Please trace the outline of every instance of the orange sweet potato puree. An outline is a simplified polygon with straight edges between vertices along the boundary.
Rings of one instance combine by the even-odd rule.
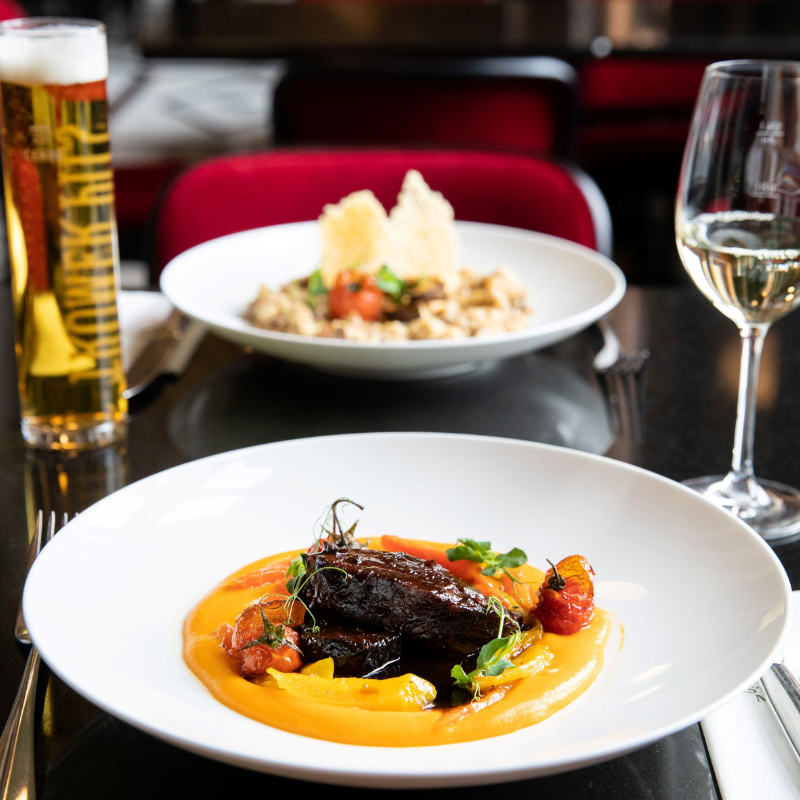
[[[615,619],[601,609],[596,609],[591,625],[570,637],[545,633],[542,640],[555,653],[550,667],[530,677],[484,695],[484,699],[473,706],[468,705],[452,709],[433,708],[420,711],[373,711],[322,703],[294,695],[280,689],[257,685],[241,677],[238,662],[226,655],[214,633],[221,622],[233,622],[243,608],[263,595],[266,588],[223,588],[231,579],[297,555],[299,550],[270,556],[248,565],[230,576],[195,606],[186,619],[184,629],[184,659],[189,667],[216,699],[237,712],[263,723],[296,734],[348,744],[394,747],[438,745],[477,740],[509,733],[544,720],[574,700],[590,686],[602,668],[605,648]],[[545,575],[539,570],[526,565],[520,569],[520,579],[540,583]],[[369,547],[381,549],[374,539]]]

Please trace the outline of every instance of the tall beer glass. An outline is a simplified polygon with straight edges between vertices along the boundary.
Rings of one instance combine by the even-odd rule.
[[[117,312],[118,254],[106,92],[108,64],[105,28],[100,22],[73,19],[33,18],[0,23],[0,91],[2,95],[2,157],[16,331],[16,344],[23,436],[30,445],[61,450],[76,450],[108,444],[124,436],[127,420]]]

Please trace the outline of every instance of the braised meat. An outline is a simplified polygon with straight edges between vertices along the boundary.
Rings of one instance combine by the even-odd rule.
[[[307,567],[311,576],[304,590],[304,599],[314,613],[331,620],[358,625],[366,625],[397,633],[423,643],[429,648],[447,655],[460,656],[472,653],[498,635],[498,615],[488,610],[487,600],[479,591],[432,561],[426,561],[407,554],[362,549],[358,550],[328,550],[308,556]],[[510,620],[505,623],[504,635],[512,633],[513,624]]]
[[[306,662],[311,662],[330,657],[334,659],[334,676],[339,677],[364,677],[399,659],[401,651],[401,638],[398,634],[382,631],[366,630],[336,625],[321,620],[317,631],[313,631],[313,626],[307,623],[300,632],[300,648]]]

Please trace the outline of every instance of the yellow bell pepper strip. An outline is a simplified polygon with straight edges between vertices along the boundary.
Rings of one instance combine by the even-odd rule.
[[[326,678],[298,673],[283,673],[268,668],[267,675],[255,681],[261,686],[283,690],[310,699],[331,704],[376,711],[419,711],[431,705],[436,698],[436,689],[432,684],[413,674],[406,674],[398,677],[380,680],[356,678]]]
[[[326,679],[332,679],[334,675],[334,662],[333,658],[328,657],[306,665],[300,670],[300,674],[304,675],[313,676]]]
[[[506,685],[518,680],[529,677],[539,672],[547,667],[555,656],[548,646],[543,644],[537,644],[529,647],[518,656],[512,660],[513,666],[505,669],[497,676],[476,676],[473,681],[480,687],[481,691],[499,686]]]

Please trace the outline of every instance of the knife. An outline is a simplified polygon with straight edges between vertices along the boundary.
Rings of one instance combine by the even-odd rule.
[[[206,329],[204,325],[190,318],[176,309],[171,314],[164,324],[155,330],[150,340],[127,372],[127,388],[122,395],[128,400],[139,394],[164,372],[170,372],[177,375],[182,374],[205,335]]]
[[[761,681],[772,704],[790,740],[800,755],[800,684],[791,672],[781,663],[775,663],[762,677]]]

